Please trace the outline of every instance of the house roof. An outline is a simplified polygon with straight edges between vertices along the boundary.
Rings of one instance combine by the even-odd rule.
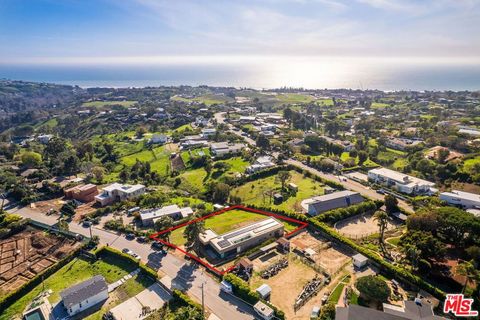
[[[159,218],[163,216],[167,216],[176,214],[180,214],[182,217],[186,217],[192,214],[193,210],[189,207],[180,208],[178,205],[174,204],[174,205],[165,206],[161,208],[152,210],[144,211],[140,214],[141,220],[145,220]]]
[[[266,284],[262,284],[261,286],[256,289],[256,293],[257,291],[262,297],[266,297],[270,294],[272,290],[271,287]]]
[[[309,206],[313,206],[314,210],[318,213],[319,212],[323,212],[334,209],[347,206],[348,205],[347,198],[350,199],[350,204],[354,204],[362,202],[364,200],[362,196],[357,192],[347,190],[326,194],[321,196],[317,196],[309,199],[306,199],[301,202],[301,206],[308,212],[309,210]]]
[[[409,185],[424,185],[433,186],[436,184],[435,183],[415,177],[404,174],[396,171],[381,167],[381,168],[372,169],[367,173],[370,173],[386,177],[397,182],[401,184]]]
[[[368,261],[368,258],[359,253],[355,255],[352,258],[357,261],[362,262]]]
[[[457,190],[453,190],[450,192],[445,192],[441,193],[441,197],[443,195],[445,196],[454,197],[462,199],[471,201],[480,202],[480,195],[472,193]]]
[[[108,290],[107,284],[104,277],[100,275],[97,275],[85,281],[64,290],[59,294],[62,298],[65,307],[69,308],[105,290]]]

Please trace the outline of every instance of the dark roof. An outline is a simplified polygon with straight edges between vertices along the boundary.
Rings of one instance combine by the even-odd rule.
[[[339,307],[337,308],[335,320],[374,320],[372,319],[379,320],[405,320],[409,318],[407,318],[386,313],[378,310],[360,306],[351,304],[347,307]]]
[[[60,294],[62,298],[64,306],[68,308],[77,304],[84,301],[89,298],[96,295],[101,292],[108,289],[108,287],[104,277],[100,275],[96,275],[90,279],[73,286],[62,291]]]
[[[316,214],[339,208],[346,207],[350,205],[358,204],[364,200],[362,196],[358,192],[344,191],[341,191],[329,194],[323,196],[315,197],[315,201],[310,204],[315,210]]]

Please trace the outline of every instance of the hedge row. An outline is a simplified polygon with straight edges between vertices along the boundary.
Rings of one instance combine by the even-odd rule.
[[[241,279],[237,276],[230,273],[224,275],[223,279],[228,282],[232,285],[234,295],[235,295],[241,299],[252,305],[256,304],[260,300],[269,306],[273,309],[277,318],[281,319],[285,319],[285,313],[279,309],[268,302],[261,299],[258,293],[250,290],[248,283]]]
[[[194,307],[192,308],[198,309],[201,313],[202,309],[201,305],[194,301],[187,295],[181,291],[177,289],[175,289],[172,291],[172,295],[175,301],[177,301],[180,305],[189,306]]]
[[[347,207],[330,210],[319,215],[315,217],[316,220],[333,224],[334,223],[341,220],[368,212],[377,210],[383,205],[383,201],[366,201],[358,204]]]
[[[117,256],[122,259],[130,261],[135,265],[139,267],[141,270],[143,272],[154,279],[158,279],[158,275],[156,271],[149,267],[144,264],[138,260],[129,255],[117,250],[110,247],[104,246],[95,251],[94,253],[97,258],[99,258],[101,254],[105,253],[106,252]]]
[[[309,220],[311,226],[321,231],[326,234],[331,238],[341,243],[350,247],[356,251],[367,257],[376,264],[388,275],[416,286],[429,292],[437,298],[441,300],[445,299],[445,293],[439,289],[427,282],[420,277],[415,275],[404,269],[393,265],[385,261],[382,257],[359,245],[347,238],[339,234],[324,223],[313,218]]]
[[[47,278],[71,261],[78,255],[81,250],[83,250],[83,246],[80,246],[69,254],[66,257],[37,275],[29,281],[25,283],[16,290],[5,295],[0,298],[0,310],[4,310],[17,300],[25,295],[32,290],[41,283],[43,279]]]

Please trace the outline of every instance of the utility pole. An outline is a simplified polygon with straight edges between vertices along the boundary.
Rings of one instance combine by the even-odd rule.
[[[205,313],[204,298],[204,284],[206,283],[202,282],[201,288],[202,292],[202,319],[206,320],[205,319]]]
[[[90,235],[90,239],[93,239],[92,231],[92,227],[90,223],[89,227]]]

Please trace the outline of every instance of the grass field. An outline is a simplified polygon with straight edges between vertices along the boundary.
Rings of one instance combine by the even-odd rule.
[[[203,148],[201,148],[189,150],[181,152],[181,156],[186,166],[188,166],[191,158],[202,156],[210,156],[210,149],[207,147]]]
[[[73,285],[97,275],[103,275],[108,283],[112,283],[120,279],[138,267],[130,261],[118,259],[118,257],[111,254],[106,253],[101,255],[101,259],[94,262],[87,261],[79,258],[74,259],[44,281],[45,289],[54,291],[48,300],[53,304],[60,300],[60,292],[65,289]],[[42,283],[18,300],[1,313],[0,319],[11,319],[15,315],[21,314],[29,303],[42,291]],[[152,280],[148,281],[143,275],[126,281],[122,287],[117,288],[121,294],[125,296],[125,300],[130,297],[136,294],[152,283]],[[96,314],[98,314],[100,320],[102,315],[98,311],[97,313],[91,317],[96,320]]]
[[[192,102],[204,103],[205,105],[209,106],[215,104],[221,104],[227,102],[233,102],[232,98],[226,96],[209,94],[210,95],[205,95],[193,98],[186,98],[178,96],[171,97],[171,100],[178,101],[182,101],[187,103]]]
[[[189,170],[179,175],[182,181],[180,187],[185,190],[191,193],[201,192],[205,191],[205,180],[207,176],[207,173],[203,167],[197,169]]]
[[[82,103],[82,107],[91,107],[98,108],[107,107],[111,106],[118,105],[125,107],[130,107],[138,102],[136,101],[93,101],[89,102]]]
[[[249,182],[232,190],[231,194],[240,197],[244,203],[281,209],[292,212],[295,211],[300,211],[300,202],[305,199],[317,195],[322,195],[324,192],[322,184],[313,180],[313,179],[304,177],[303,175],[295,171],[290,171],[291,177],[290,181],[298,186],[298,191],[296,195],[290,197],[277,206],[270,202],[270,196],[265,193],[273,190],[278,191],[281,186],[280,182],[276,181],[276,176],[272,176],[265,178]]]
[[[371,104],[371,108],[376,109],[382,109],[390,106],[386,103],[374,102]]]
[[[284,94],[280,94],[276,95],[277,100],[281,103],[284,104],[294,104],[296,103],[300,104],[307,103],[314,101],[316,99],[312,96],[310,95],[291,93],[286,93]]]
[[[219,234],[223,234],[254,222],[269,218],[265,215],[259,214],[237,209],[229,211],[222,214],[205,219],[205,229],[210,229]],[[184,239],[183,234],[185,227],[183,227],[173,231],[170,236],[170,242],[176,245],[184,245],[186,240]],[[295,229],[297,225],[286,221],[280,220],[284,225],[287,232]]]
[[[150,150],[144,150],[121,158],[121,164],[128,166],[133,166],[137,160],[144,162],[149,162],[152,170],[163,176],[168,175],[168,169],[170,162],[169,158],[171,153],[165,149],[165,146],[161,146]]]

